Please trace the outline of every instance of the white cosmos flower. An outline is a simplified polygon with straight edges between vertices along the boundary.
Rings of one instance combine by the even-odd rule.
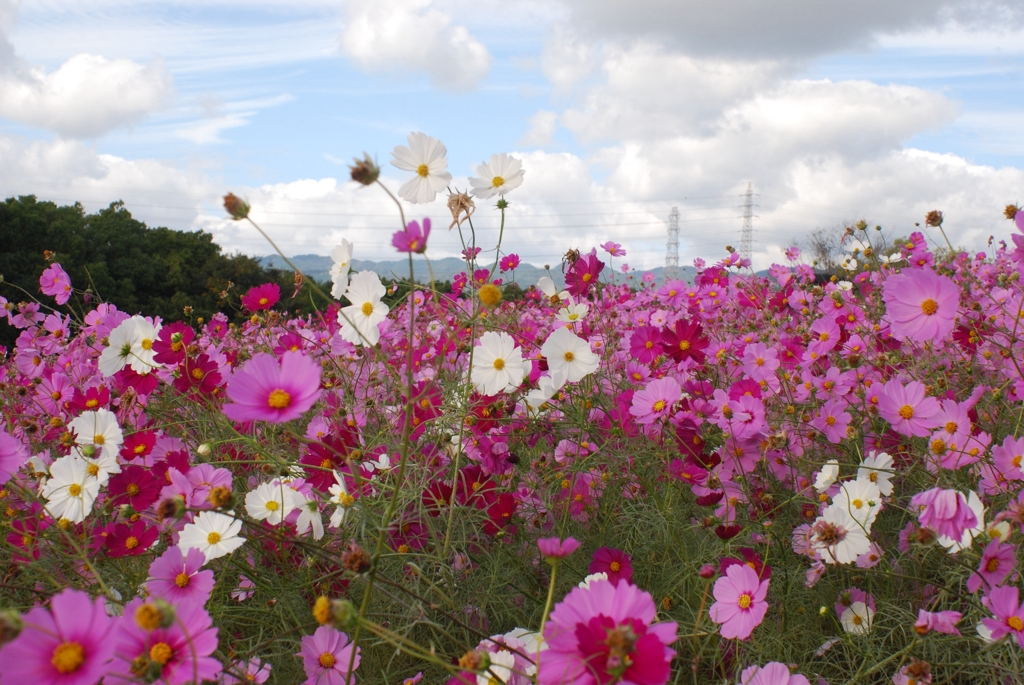
[[[351,304],[340,310],[338,320],[341,325],[340,336],[346,341],[356,345],[376,345],[380,338],[380,331],[378,325],[386,319],[389,309],[381,300],[386,291],[377,274],[368,270],[354,274],[344,294]]]
[[[870,452],[867,458],[863,459],[857,474],[858,480],[868,480],[877,485],[881,494],[885,496],[891,496],[893,489],[891,480],[894,475],[893,464],[893,459],[887,452]]]
[[[578,337],[567,328],[563,327],[558,329],[551,333],[541,348],[541,353],[547,360],[548,366],[551,371],[564,371],[569,382],[577,383],[598,368],[600,363],[600,358],[591,350],[590,343]]]
[[[100,481],[88,473],[88,462],[73,454],[56,459],[50,466],[50,477],[42,486],[41,496],[47,500],[46,510],[55,519],[65,519],[73,523],[80,523],[89,515],[100,488]]]
[[[841,482],[840,490],[833,499],[833,505],[844,509],[869,532],[877,516],[881,503],[881,494],[877,485],[867,480],[859,480]]]
[[[297,535],[303,535],[312,527],[314,540],[320,540],[324,535],[325,531],[322,518],[316,500],[306,498],[297,492],[295,498],[298,505],[299,515],[295,523]]]
[[[840,261],[840,266],[844,269],[850,271],[856,270],[858,266],[857,260],[853,256],[849,256]]]
[[[346,239],[342,239],[340,244],[332,249],[331,253],[332,263],[330,274],[332,281],[332,296],[339,299],[343,296],[348,285],[348,275],[353,252],[353,244]]]
[[[818,492],[823,492],[829,488],[836,480],[839,474],[839,466],[837,460],[829,460],[818,473],[814,486]]]
[[[574,304],[570,301],[556,314],[556,320],[570,324],[582,321],[589,312],[589,306],[584,303]]]
[[[363,462],[364,466],[371,471],[375,471],[383,472],[389,470],[392,464],[391,458],[385,453],[376,460],[367,460]]]
[[[812,526],[813,536],[812,540],[822,561],[830,564],[839,563],[843,564],[854,562],[856,558],[870,549],[870,542],[863,528],[844,508],[833,505],[828,507]]]
[[[191,548],[196,548],[204,554],[205,558],[204,564],[222,556],[229,554],[244,544],[245,539],[238,536],[242,525],[241,521],[231,516],[213,511],[201,511],[193,522],[186,525],[180,534],[178,546],[184,554]]]
[[[563,368],[552,372],[549,376],[542,376],[538,381],[538,388],[528,392],[524,399],[526,406],[532,410],[537,411],[559,391],[564,385],[568,378],[567,373]]]
[[[480,343],[474,350],[470,380],[479,392],[485,395],[495,395],[501,392],[514,392],[521,384],[523,379],[529,374],[521,353],[521,348],[516,347],[513,339],[508,333],[488,331],[481,336]]]
[[[851,634],[866,634],[870,632],[871,626],[873,621],[874,611],[867,605],[863,602],[858,601],[853,603],[844,610],[840,618],[844,630]]]
[[[330,524],[332,528],[338,528],[343,522],[348,509],[353,505],[355,500],[349,493],[345,484],[344,477],[335,470],[334,475],[336,483],[328,488],[331,495],[331,503],[337,505],[335,510],[330,520]]]
[[[903,261],[904,257],[898,250],[891,255],[883,255],[879,256],[879,261],[884,264],[895,264]]]
[[[276,481],[271,483],[263,483],[246,495],[245,502],[246,510],[251,517],[258,520],[265,520],[272,525],[279,525],[299,504],[296,500],[296,492],[285,484]]]
[[[409,146],[396,146],[392,152],[391,164],[399,169],[415,172],[414,177],[402,185],[398,192],[399,196],[412,203],[419,204],[432,202],[438,193],[446,188],[451,182],[451,174],[446,171],[447,167],[446,148],[438,139],[430,137],[421,132],[412,132],[408,137]]]
[[[108,336],[108,345],[101,354],[98,363],[100,371],[106,376],[111,376],[122,370],[130,361],[132,354],[132,350],[136,340],[136,318],[132,317],[124,321],[112,330]]]
[[[544,276],[538,280],[537,286],[541,291],[550,301],[554,302],[558,300],[568,300],[570,296],[567,290],[558,291],[555,286],[554,282],[550,277]]]
[[[144,376],[160,366],[154,361],[155,353],[152,349],[161,327],[154,325],[141,316],[135,316],[135,337],[133,341],[128,365],[137,373]]]
[[[86,411],[67,424],[76,436],[76,444],[86,446],[92,445],[116,453],[124,441],[123,434],[114,413],[106,409],[101,408],[94,411]]]
[[[101,486],[105,486],[111,474],[121,473],[121,466],[117,459],[118,454],[116,449],[95,448],[89,445],[80,447],[76,446],[72,448],[72,453],[85,461],[88,474],[99,481]]]
[[[485,199],[498,195],[502,196],[518,187],[522,184],[524,173],[521,160],[502,153],[492,155],[489,161],[478,166],[477,173],[481,178],[470,177],[469,181],[472,186],[471,194],[478,198]]]
[[[608,576],[606,572],[597,572],[599,573],[588,574],[577,586],[584,589],[589,589],[591,583],[598,580],[607,580]]]
[[[502,685],[508,682],[512,674],[512,669],[515,665],[515,657],[510,651],[500,650],[500,651],[489,654],[490,664],[489,668],[484,672],[476,676],[477,680],[477,685]]]

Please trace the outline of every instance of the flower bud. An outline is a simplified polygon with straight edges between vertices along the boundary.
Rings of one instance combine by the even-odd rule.
[[[212,453],[212,449],[210,443],[203,443],[198,446],[196,451],[200,456],[207,457]]]
[[[359,625],[359,611],[351,601],[346,599],[337,599],[330,602],[330,621],[333,626],[341,630],[351,633]]]
[[[250,206],[244,201],[239,198],[232,193],[230,193],[224,197],[224,207],[231,217],[235,220],[246,219],[250,210]]]
[[[716,566],[712,564],[705,564],[701,566],[699,573],[700,577],[704,579],[711,579],[716,575],[717,571]]]
[[[0,612],[0,646],[12,641],[19,635],[24,626],[23,622],[19,613],[12,609],[2,609]]]
[[[368,154],[364,152],[364,160],[355,159],[355,164],[349,167],[352,180],[366,186],[370,185],[377,181],[381,171]]]

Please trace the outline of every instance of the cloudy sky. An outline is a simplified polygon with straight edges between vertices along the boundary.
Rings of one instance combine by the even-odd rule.
[[[440,138],[447,145],[454,188],[465,188],[477,165],[498,151],[523,158],[526,183],[510,194],[505,248],[536,264],[554,263],[569,246],[586,249],[610,239],[625,244],[632,267],[664,264],[667,213],[680,208],[680,263],[722,257],[724,244],[739,244],[743,192],[751,182],[755,195],[754,266],[766,267],[811,231],[864,219],[906,236],[929,209],[942,209],[953,242],[976,250],[1011,233],[1001,207],[1024,199],[1024,9],[1021,0],[772,0],[290,0],[0,0],[0,193],[23,194],[96,209],[119,199],[149,224],[211,231],[222,246],[254,255],[270,250],[249,226],[224,220],[218,198],[230,190],[252,201],[255,217],[289,254],[326,253],[342,236],[356,243],[356,258],[391,259],[390,236],[400,222],[379,189],[363,189],[348,181],[347,163],[365,150],[381,161],[386,185],[396,190],[407,175],[389,165],[391,150],[415,130]],[[440,198],[434,205],[406,206],[407,216],[434,218],[430,255],[451,257],[461,248]],[[476,218],[480,245],[494,244],[498,217],[490,203],[481,201]]]

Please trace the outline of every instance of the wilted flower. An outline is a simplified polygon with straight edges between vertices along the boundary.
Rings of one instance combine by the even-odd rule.
[[[371,185],[376,182],[380,174],[381,170],[370,157],[369,154],[364,152],[364,159],[361,160],[357,158],[354,159],[354,164],[349,167],[352,180],[363,185]]]
[[[229,215],[235,220],[239,220],[247,218],[251,207],[244,201],[239,198],[232,193],[230,193],[223,198],[225,208]]]

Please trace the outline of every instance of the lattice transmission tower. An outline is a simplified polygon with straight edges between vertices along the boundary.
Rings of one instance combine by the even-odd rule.
[[[750,260],[752,256],[752,250],[753,230],[752,226],[753,212],[753,201],[752,184],[748,182],[748,186],[744,195],[744,209],[740,243],[740,255],[745,259]]]
[[[669,215],[668,234],[665,263],[665,276],[666,280],[674,280],[679,278],[679,212],[677,207],[673,207]]]

